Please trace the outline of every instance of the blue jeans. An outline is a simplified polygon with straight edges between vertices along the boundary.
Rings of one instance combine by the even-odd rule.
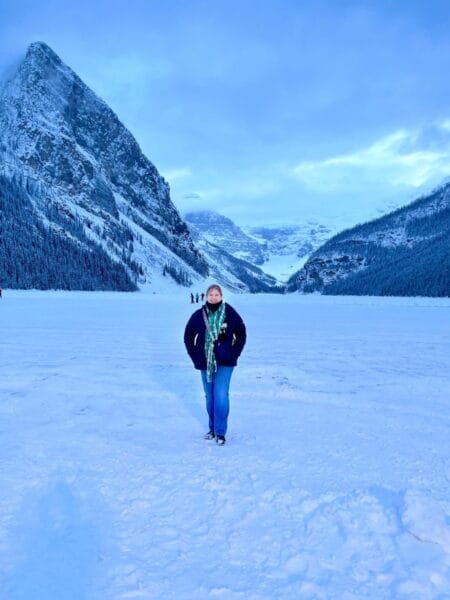
[[[217,435],[225,435],[227,430],[227,424],[229,412],[229,388],[233,367],[223,366],[218,366],[216,371],[212,377],[212,382],[207,382],[207,373],[205,369],[201,371],[202,380],[205,393],[207,410],[209,418],[209,429]]]

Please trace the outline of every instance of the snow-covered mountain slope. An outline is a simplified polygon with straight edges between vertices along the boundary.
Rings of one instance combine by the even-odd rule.
[[[337,229],[333,231],[328,227],[315,221],[309,221],[305,223],[282,226],[269,225],[249,228],[244,229],[247,233],[261,242],[266,249],[265,260],[263,267],[264,271],[269,273],[281,281],[287,281],[292,274],[302,267],[311,254],[335,233]]]
[[[216,254],[220,248],[228,255],[241,259],[260,267],[263,271],[281,282],[285,281],[304,264],[310,254],[333,235],[331,229],[315,221],[295,225],[279,226],[239,227],[230,219],[214,211],[196,211],[183,215],[192,230],[196,230],[201,238],[212,244],[216,247]],[[201,251],[206,251],[204,246]]]
[[[229,289],[234,291],[249,292],[269,292],[280,293],[284,291],[284,286],[279,283],[273,276],[267,274],[254,264],[241,258],[238,258],[230,252],[210,241],[193,225],[189,224],[192,237],[196,245],[208,262],[210,275],[213,279],[220,282]]]
[[[284,226],[266,226],[252,227],[248,229],[249,233],[266,243],[268,252],[275,255],[286,255],[295,254],[300,258],[312,253],[317,245],[321,245],[331,234],[331,230],[325,226],[315,222],[305,222],[307,223]]]
[[[202,211],[194,211],[184,214],[184,219],[190,226],[194,226],[204,239],[225,250],[234,257],[244,260],[258,266],[262,265],[266,257],[266,244],[257,240],[253,237],[248,235],[230,219],[212,210],[204,210]]]
[[[407,295],[450,296],[450,183],[446,182],[428,195],[420,198],[414,202],[378,219],[342,232],[320,247],[308,260],[302,269],[292,276],[288,284],[288,291],[312,292],[317,291],[333,294]]]
[[[87,247],[84,237],[92,241],[90,252],[108,254],[137,283],[150,285],[163,274],[183,283],[202,278],[208,274],[208,266],[194,244],[188,229],[171,201],[168,185],[150,161],[144,156],[132,134],[124,127],[111,109],[44,43],[38,42],[30,45],[24,59],[11,77],[1,86],[0,98],[0,174],[25,190],[34,214],[51,231],[64,235],[64,220],[78,223],[83,235],[71,234],[73,245]],[[14,277],[2,284],[14,287]]]

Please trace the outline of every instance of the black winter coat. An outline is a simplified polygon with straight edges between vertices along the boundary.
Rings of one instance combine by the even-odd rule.
[[[225,302],[225,314],[224,323],[217,341],[215,343],[215,355],[218,366],[236,366],[238,357],[240,356],[246,341],[246,329],[243,320],[234,308]],[[184,336],[184,342],[188,353],[193,362],[196,369],[201,370],[207,370],[205,350],[205,340],[206,326],[202,311],[207,311],[205,306],[193,313],[186,326]]]

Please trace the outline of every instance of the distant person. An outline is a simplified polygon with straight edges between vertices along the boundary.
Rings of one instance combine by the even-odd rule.
[[[200,371],[206,399],[206,405],[209,421],[209,430],[204,439],[209,440],[216,439],[217,445],[225,445],[229,411],[229,387],[233,370],[246,342],[246,329],[242,319],[235,309],[222,300],[222,291],[219,285],[213,283],[206,291],[206,302],[204,306],[193,313],[186,326],[184,336],[184,342],[188,353],[196,369]]]
[[[190,294],[191,300],[191,304],[195,303],[194,302],[194,294],[192,293]]]
[[[199,295],[197,292],[196,297],[196,303],[199,303]]]
[[[201,295],[201,301],[203,302],[205,297],[205,293],[202,292]]]

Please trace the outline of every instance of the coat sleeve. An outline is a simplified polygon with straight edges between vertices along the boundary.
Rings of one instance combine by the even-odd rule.
[[[234,345],[234,350],[236,354],[236,357],[239,357],[243,349],[246,342],[246,328],[244,323],[240,315],[232,308],[234,314],[235,324],[233,330],[233,332],[236,338]]]
[[[192,315],[189,320],[185,328],[184,337],[184,342],[186,349],[188,353],[191,358],[193,357],[194,349],[194,345],[195,331],[193,325],[194,319],[194,315]]]

